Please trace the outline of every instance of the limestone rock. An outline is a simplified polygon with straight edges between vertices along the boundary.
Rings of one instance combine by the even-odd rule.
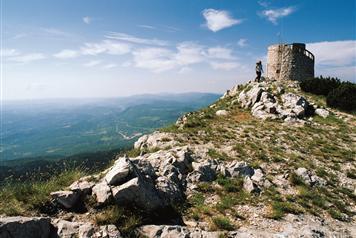
[[[86,223],[84,224],[80,226],[79,225],[79,229],[78,234],[79,238],[91,238],[93,237],[95,232],[95,228],[93,224],[90,223]]]
[[[73,207],[78,201],[80,197],[80,193],[76,191],[55,191],[57,192],[53,192],[50,194],[55,200],[55,201],[62,205],[66,208],[69,209]]]
[[[79,229],[79,228],[81,224],[77,222],[72,222],[64,220],[59,220],[55,225],[57,228],[57,233],[59,237],[64,238],[73,238],[78,237]]]
[[[122,237],[119,231],[116,227],[115,225],[103,225],[105,226],[100,226],[99,231],[95,233],[95,236],[93,237],[102,238],[120,238]]]
[[[287,108],[291,109],[291,113],[292,112],[299,118],[300,118],[306,115],[308,111],[309,105],[308,101],[305,98],[292,93],[286,93],[288,94],[283,94],[281,97],[283,102],[283,106],[286,108]]]
[[[296,175],[297,175],[302,178],[305,183],[311,186],[325,186],[327,182],[322,178],[321,178],[309,171],[305,168],[302,167],[295,170]]]
[[[15,217],[0,217],[0,238],[25,238],[23,237],[30,238],[48,238],[50,235],[51,227],[50,218],[44,217],[24,217],[19,216]]]
[[[324,118],[327,118],[329,115],[330,114],[328,110],[320,108],[319,108],[315,110],[315,114],[320,116]]]
[[[132,170],[130,161],[129,160],[127,157],[122,157],[117,160],[116,161],[114,165],[105,176],[105,178],[106,182],[110,185],[117,185],[124,181]]]
[[[244,108],[248,108],[253,106],[254,104],[260,100],[261,95],[264,90],[264,88],[262,88],[260,84],[252,84],[247,86],[249,87],[249,86],[253,85],[251,89],[246,89],[242,91],[239,95],[239,101]]]
[[[246,162],[242,161],[233,161],[226,165],[226,176],[231,177],[237,177],[242,176],[247,177],[245,176],[251,177],[254,173],[254,169],[247,164]]]
[[[149,135],[145,135],[139,138],[134,144],[134,148],[137,149],[143,150],[144,149],[163,148],[170,146],[174,147],[177,143],[174,138],[174,134],[170,133],[162,132],[157,131]]]
[[[143,209],[147,211],[152,211],[156,209],[160,208],[164,206],[163,202],[159,196],[153,185],[138,178],[134,178],[129,181],[119,186],[112,188],[112,192],[115,199],[118,204],[121,205],[134,204]]]
[[[111,190],[109,186],[110,185],[107,185],[106,181],[102,181],[102,182],[96,184],[92,189],[93,196],[94,194],[96,198],[96,201],[100,204],[107,203],[110,199],[112,196]]]
[[[228,111],[224,110],[218,110],[217,112],[216,110],[216,115],[219,116],[225,116],[229,115]]]
[[[166,177],[163,177],[163,176],[156,179],[156,185],[155,185],[159,195],[165,202],[165,206],[172,205],[173,205],[183,201],[184,197],[184,195],[179,185]]]
[[[192,163],[193,171],[188,176],[187,180],[191,182],[208,182],[212,181],[216,179],[216,172],[218,165],[217,161],[211,160],[205,160],[207,161],[199,162],[194,162]]]
[[[172,238],[176,237],[193,238],[216,238],[221,237],[221,232],[210,232],[206,231],[196,228],[195,229],[182,226],[175,225],[169,226],[171,225],[144,225],[146,226],[142,226],[137,229],[138,234],[144,237],[153,238]]]
[[[76,191],[81,193],[82,194],[90,194],[92,189],[92,188],[95,184],[94,182],[90,182],[85,179],[80,179],[80,180],[73,182],[69,187],[71,191]]]
[[[244,177],[244,180],[243,187],[247,192],[252,193],[256,193],[260,192],[260,190],[256,184],[252,181],[250,177]]]
[[[264,175],[261,169],[257,169],[255,170],[254,171],[253,177],[252,175],[251,177],[252,181],[258,182],[256,183],[262,182],[262,181],[264,177]]]

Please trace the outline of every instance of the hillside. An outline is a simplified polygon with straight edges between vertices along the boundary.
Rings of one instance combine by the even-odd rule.
[[[356,141],[356,119],[354,115],[325,107],[325,98],[301,92],[297,81],[267,81],[259,83],[251,82],[244,85],[238,85],[227,91],[224,96],[207,108],[182,116],[175,124],[139,138],[134,147],[124,155],[118,155],[110,167],[98,174],[90,175],[76,171],[63,174],[46,183],[32,185],[31,189],[16,191],[20,187],[4,187],[0,194],[0,214],[5,214],[0,220],[0,237],[12,237],[14,226],[18,236],[29,230],[40,232],[44,238],[57,233],[61,237],[298,237],[356,237],[355,211],[356,193],[355,187],[356,171],[355,155]],[[6,217],[17,215],[31,217]]]
[[[46,159],[51,160],[76,155],[82,153],[105,151],[130,147],[139,136],[149,133],[176,120],[176,118],[187,112],[196,110],[215,101],[220,95],[204,93],[184,93],[182,94],[140,95],[128,97],[101,99],[71,99],[43,100],[6,102],[3,107],[3,129],[0,133],[2,139],[0,153],[2,160],[2,165],[24,164],[26,160]],[[16,163],[12,160],[23,160]]]

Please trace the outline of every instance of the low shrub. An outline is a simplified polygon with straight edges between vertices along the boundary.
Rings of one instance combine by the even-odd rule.
[[[235,227],[234,226],[227,217],[219,216],[218,217],[214,217],[212,220],[215,226],[220,229],[224,230],[228,230],[229,231],[234,230]]]
[[[337,88],[331,91],[327,96],[326,101],[328,106],[336,108],[347,111],[356,111],[356,84],[349,82],[344,82]]]
[[[325,77],[321,76],[319,77],[313,78],[309,78],[301,81],[300,86],[303,91],[318,95],[322,95],[326,96],[333,90],[337,88],[341,85],[340,79],[331,77]]]

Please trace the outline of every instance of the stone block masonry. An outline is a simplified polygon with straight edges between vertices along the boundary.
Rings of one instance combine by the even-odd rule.
[[[280,80],[295,80],[299,81],[307,78],[314,77],[314,64],[315,58],[313,54],[305,48],[305,43],[294,43],[292,44],[280,44],[272,45],[268,47],[267,63],[267,77],[271,79]]]

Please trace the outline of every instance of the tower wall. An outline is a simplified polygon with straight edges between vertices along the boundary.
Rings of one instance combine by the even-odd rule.
[[[299,43],[294,43],[292,44],[282,44],[272,45],[268,47],[267,62],[267,77],[271,79],[282,80],[297,80],[299,81],[306,78],[314,77],[314,56],[312,53],[305,49],[305,44]]]

